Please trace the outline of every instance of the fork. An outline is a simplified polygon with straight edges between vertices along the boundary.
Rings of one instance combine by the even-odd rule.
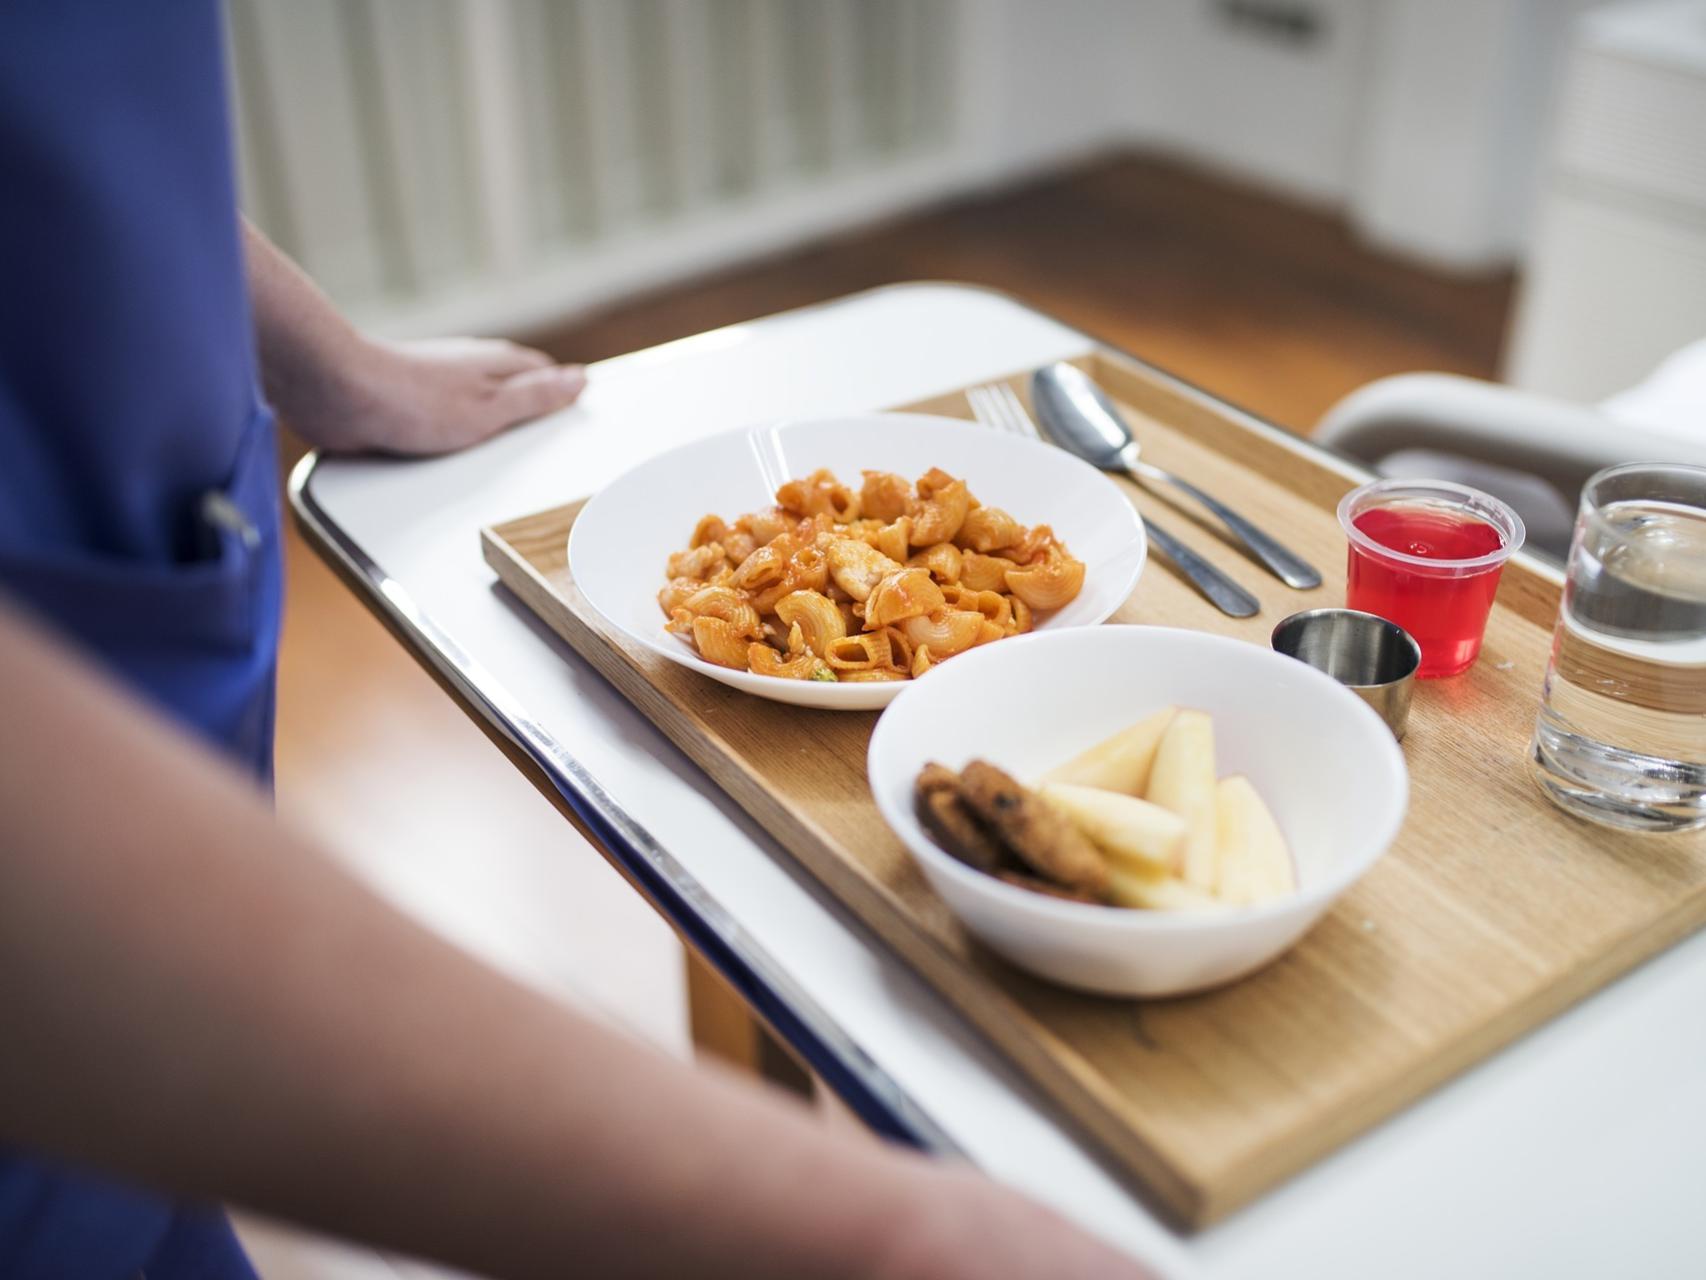
[[[1198,590],[1224,613],[1233,617],[1250,617],[1259,611],[1258,599],[1222,571],[1140,512],[1148,538]],[[965,394],[974,417],[981,424],[1016,435],[1042,441],[1043,437],[1018,395],[1006,383],[993,383],[968,389]]]

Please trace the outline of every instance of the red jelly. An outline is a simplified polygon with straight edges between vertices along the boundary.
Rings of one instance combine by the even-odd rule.
[[[1340,506],[1340,517],[1350,541],[1346,606],[1385,617],[1407,629],[1423,651],[1418,678],[1451,677],[1467,669],[1478,655],[1504,561],[1522,544],[1522,521],[1497,499],[1451,483],[1380,480],[1350,494]]]

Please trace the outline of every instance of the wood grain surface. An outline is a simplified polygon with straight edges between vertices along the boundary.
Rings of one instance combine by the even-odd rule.
[[[1139,1003],[1080,995],[1029,978],[982,949],[956,924],[876,814],[862,769],[874,715],[809,711],[750,698],[626,642],[585,604],[567,573],[566,540],[578,503],[482,530],[485,555],[504,583],[665,732],[810,873],[957,1007],[1160,1208],[1189,1227],[1215,1220],[1690,931],[1706,918],[1706,838],[1620,835],[1574,821],[1544,801],[1526,775],[1526,754],[1557,607],[1557,585],[1518,557],[1506,569],[1480,661],[1462,678],[1418,685],[1405,750],[1413,785],[1409,817],[1393,849],[1292,952],[1258,974],[1211,994]],[[1350,482],[1334,469],[1250,428],[1244,420],[1111,352],[1094,352],[1083,363],[1125,405],[1151,459],[1201,484],[1283,538],[1324,570],[1326,585],[1307,594],[1288,590],[1225,542],[1188,507],[1127,487],[1128,494],[1261,597],[1261,614],[1234,621],[1217,613],[1157,557],[1114,622],[1183,625],[1261,643],[1286,613],[1343,602],[1345,544],[1332,509]],[[961,394],[905,408],[969,416]]]

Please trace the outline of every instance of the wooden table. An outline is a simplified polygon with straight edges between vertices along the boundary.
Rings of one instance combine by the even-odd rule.
[[[308,460],[293,477],[292,500],[309,538],[442,683],[675,926],[721,978],[696,984],[700,996],[729,984],[869,1124],[934,1149],[960,1151],[996,1176],[1056,1205],[1092,1229],[1184,1275],[1693,1274],[1701,1259],[1691,1220],[1698,1189],[1706,1185],[1706,1093],[1697,1086],[1706,1043],[1706,938],[1684,943],[1208,1232],[1181,1239],[1126,1193],[901,964],[776,858],[767,841],[611,689],[496,589],[479,556],[479,527],[588,493],[642,457],[699,435],[749,422],[885,407],[1086,351],[1088,338],[1000,296],[947,285],[888,288],[600,363],[579,407],[466,454],[425,463]],[[739,1022],[722,1021],[734,1054],[762,1055]]]

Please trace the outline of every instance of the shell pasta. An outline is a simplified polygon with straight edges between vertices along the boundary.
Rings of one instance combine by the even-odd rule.
[[[1032,629],[1037,617],[1071,602],[1084,584],[1085,564],[1071,556],[1048,525],[1025,526],[1004,510],[980,503],[962,480],[935,467],[914,482],[892,473],[865,470],[858,485],[845,485],[826,469],[781,485],[774,506],[727,521],[710,513],[698,520],[685,548],[669,555],[658,600],[668,630],[716,665],[776,678],[833,681],[913,679],[960,652]]]

